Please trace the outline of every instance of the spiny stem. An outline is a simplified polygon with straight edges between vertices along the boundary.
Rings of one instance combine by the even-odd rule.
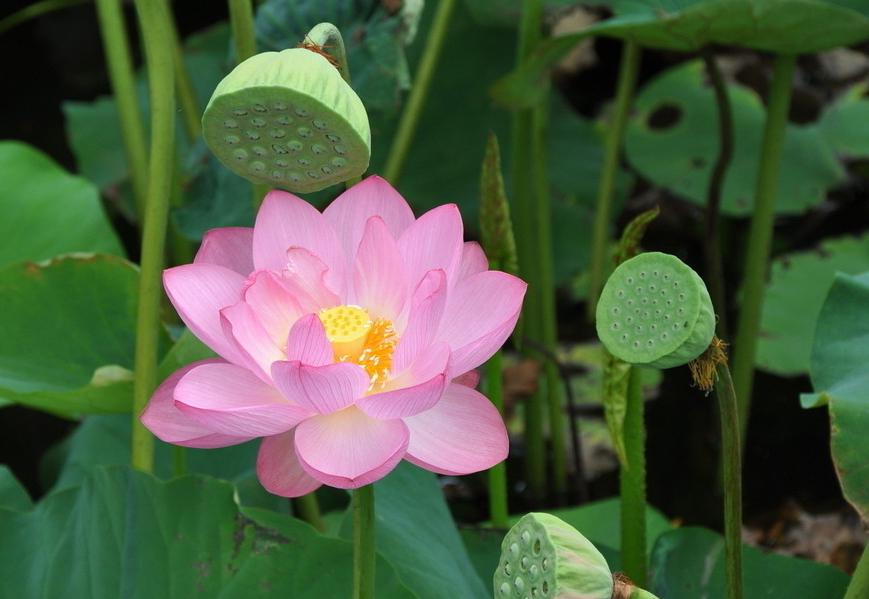
[[[134,202],[140,226],[144,217],[148,185],[147,146],[144,127],[139,106],[133,68],[122,9],[120,0],[96,0],[96,7],[112,90],[116,101],[124,149],[130,173]]]
[[[852,577],[846,592],[844,599],[863,599],[869,595],[869,543],[864,550]]]
[[[615,101],[608,125],[601,175],[598,188],[597,203],[592,234],[592,249],[589,284],[587,300],[587,316],[589,323],[594,321],[597,302],[603,283],[606,262],[608,257],[609,225],[622,144],[626,124],[639,69],[641,50],[637,43],[629,40],[624,42],[621,60]]]
[[[322,533],[326,533],[326,525],[322,518],[315,491],[308,494],[294,499],[294,507],[301,519],[307,522]]]
[[[756,345],[759,329],[764,289],[771,247],[781,159],[787,124],[791,93],[791,86],[796,60],[794,56],[779,54],[776,58],[769,97],[755,197],[755,204],[748,244],[742,289],[743,297],[741,311],[734,346],[735,350],[733,368],[735,390],[739,403],[739,416],[742,438],[745,438],[752,390]]]
[[[495,528],[508,528],[508,508],[506,467],[505,463],[501,462],[488,470],[490,519],[492,524]],[[502,353],[498,350],[485,365],[485,392],[503,418],[503,366]]]
[[[456,0],[440,0],[418,65],[413,84],[391,145],[384,169],[384,177],[395,185],[399,179],[424,107],[448,29],[449,22]]]
[[[151,150],[148,168],[148,184],[143,227],[135,357],[135,373],[133,402],[132,467],[148,472],[153,470],[154,439],[138,419],[157,383],[158,340],[160,335],[161,275],[163,264],[174,154],[175,103],[173,85],[174,72],[171,41],[167,33],[169,16],[164,3],[151,0],[136,0],[135,4],[139,19],[146,57],[150,97],[151,123]]]
[[[726,595],[727,599],[742,599],[742,552],[741,537],[742,515],[741,462],[740,428],[739,424],[738,403],[730,373],[726,361],[717,363],[715,389],[718,400],[721,424],[722,465],[724,498],[724,511]]]
[[[374,489],[372,485],[366,485],[353,491],[352,505],[354,521],[353,539],[354,549],[354,557],[353,562],[354,570],[354,584],[353,599],[374,599],[376,551],[376,539],[374,505]]]
[[[536,214],[534,208],[534,181],[530,166],[534,164],[532,149],[534,136],[534,109],[523,109],[514,114],[512,138],[513,197],[516,209],[514,218],[518,258],[520,273],[529,285],[524,304],[521,325],[524,335],[537,341],[541,338],[540,295],[536,256]],[[539,502],[545,496],[546,476],[545,446],[543,436],[544,400],[541,390],[533,394],[525,404],[526,477],[532,501]],[[529,0],[523,3],[523,11],[519,30],[517,64],[521,63],[530,53],[541,37],[542,0]]]
[[[625,572],[638,586],[646,585],[647,567],[646,544],[646,487],[644,401],[639,367],[632,365],[629,379],[626,408],[623,430],[627,466],[622,466],[619,473],[621,504],[621,546],[622,566]]]
[[[726,337],[728,329],[726,319],[726,298],[720,234],[720,207],[722,199],[722,190],[727,169],[733,154],[733,131],[731,106],[725,82],[712,51],[707,48],[702,54],[708,76],[715,94],[719,121],[719,153],[710,177],[707,192],[707,202],[705,216],[705,253],[710,293],[718,319],[716,328],[719,336]]]

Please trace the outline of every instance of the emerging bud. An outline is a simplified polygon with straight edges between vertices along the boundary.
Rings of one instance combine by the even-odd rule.
[[[596,313],[596,325],[598,336],[611,354],[629,363],[646,365],[657,368],[669,368],[685,364],[696,358],[708,348],[714,334],[715,316],[711,300],[705,285],[697,273],[676,257],[658,252],[642,253],[624,262],[615,269],[603,289]]]
[[[283,188],[295,192],[313,192],[363,174],[368,167],[370,156],[370,130],[367,114],[361,100],[325,56],[305,48],[294,48],[282,51],[257,54],[238,65],[216,88],[203,115],[203,132],[206,143],[219,160],[231,170],[255,183]]]
[[[518,272],[516,247],[510,214],[509,203],[506,196],[501,169],[499,145],[495,134],[490,132],[486,148],[481,177],[481,191],[480,222],[482,247],[495,268],[514,274]]]
[[[604,557],[586,538],[570,525],[556,517],[545,513],[530,513],[523,517],[506,535],[501,546],[501,558],[493,579],[495,599],[517,598],[522,599],[528,597],[552,599],[581,598],[586,599],[611,599],[614,586],[612,575]]]

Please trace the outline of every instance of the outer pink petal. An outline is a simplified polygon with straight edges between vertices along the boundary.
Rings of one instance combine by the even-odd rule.
[[[225,228],[213,229],[205,233],[200,247],[194,259],[194,263],[210,263],[228,268],[246,277],[254,271],[252,253],[253,228],[245,227],[229,227]]]
[[[368,219],[373,216],[380,216],[394,239],[399,239],[402,234],[414,221],[413,212],[401,195],[386,181],[378,176],[371,176],[347,190],[335,199],[323,212],[325,218],[335,230],[342,245],[347,261],[347,272],[352,272],[352,266]]]
[[[461,216],[458,207],[453,204],[447,204],[433,209],[424,214],[407,229],[398,241],[399,249],[405,262],[407,275],[411,285],[416,285],[431,269],[442,269],[445,273],[450,287],[457,277],[463,249],[463,228]]]
[[[408,281],[404,271],[404,265],[396,243],[382,218],[375,216],[368,220],[356,257],[354,272],[354,280],[355,304],[365,307],[375,317],[382,317],[393,321],[397,319],[403,308],[409,292]]]
[[[277,387],[286,398],[290,400],[322,414],[328,414],[342,409],[352,404],[365,393],[370,381],[366,372],[358,365],[344,362],[318,366],[306,366],[297,361],[281,361],[272,365],[272,376]]]
[[[258,271],[253,277],[252,281],[244,293],[244,299],[254,312],[258,321],[277,347],[283,348],[291,327],[304,313],[297,300],[287,289],[276,274],[269,271]]]
[[[178,381],[191,370],[204,364],[226,363],[215,358],[192,363],[174,372],[157,388],[140,417],[143,424],[156,436],[165,442],[189,447],[204,448],[214,448],[235,445],[246,441],[253,437],[232,436],[216,433],[178,410],[175,405],[174,394]]]
[[[332,414],[313,417],[300,424],[295,432],[295,446],[298,458],[305,470],[313,477],[330,486],[341,488],[357,488],[373,482],[388,474],[404,456],[408,441],[408,430],[402,420],[379,420],[371,418],[353,406]]]
[[[275,435],[290,429],[302,420],[312,414],[310,410],[289,402],[281,396],[276,389],[266,384],[245,368],[236,365],[219,363],[201,365],[189,371],[177,384],[174,395],[177,408],[210,429],[223,434],[251,437]]]
[[[220,310],[240,301],[245,281],[241,275],[224,267],[206,263],[193,263],[164,270],[163,277],[164,287],[172,303],[182,320],[195,335],[218,354],[232,362],[238,362],[240,358],[234,344],[225,337],[220,317]]]
[[[440,400],[432,409],[404,420],[410,430],[410,440],[405,459],[419,466],[437,473],[453,475],[460,475],[485,470],[507,458],[509,446],[509,439],[501,416],[488,399],[477,391],[463,385],[452,384],[446,390]]]
[[[400,372],[407,368],[425,348],[431,344],[439,329],[442,316],[446,305],[447,289],[447,283],[446,276],[443,270],[432,270],[425,275],[413,293],[407,325],[401,334],[393,356],[393,367],[395,372]]]
[[[256,466],[258,478],[263,487],[272,494],[287,497],[298,497],[311,492],[321,486],[320,482],[307,474],[302,467],[297,458],[294,445],[295,432],[291,430],[281,434],[264,438],[260,446]]]
[[[272,363],[284,359],[284,353],[265,330],[248,304],[242,301],[221,310],[221,320],[225,336],[233,342],[241,359],[238,363],[250,370],[267,383],[271,382],[270,372]]]
[[[455,384],[460,384],[471,388],[475,388],[479,385],[480,377],[480,372],[477,370],[471,370],[454,378],[452,382]]]
[[[458,280],[461,280],[471,275],[488,270],[489,266],[489,262],[482,248],[478,242],[464,242],[462,257],[459,271]]]
[[[253,237],[253,261],[256,268],[280,271],[286,267],[286,251],[292,247],[303,248],[317,256],[328,266],[327,281],[333,289],[341,289],[344,282],[343,277],[345,266],[344,255],[335,232],[320,213],[310,204],[292,194],[283,191],[273,190],[267,194],[257,215]]]
[[[485,271],[471,276],[458,283],[450,295],[437,338],[448,343],[452,351],[451,374],[463,373],[482,364],[498,350],[513,330],[518,319],[527,285],[521,280],[511,275],[497,271]]]
[[[313,312],[342,304],[341,295],[333,290],[328,283],[330,269],[320,258],[303,248],[293,247],[286,252],[286,268],[281,274],[281,280],[288,291],[294,296],[305,313]]]
[[[322,366],[332,363],[334,359],[334,354],[332,346],[327,337],[322,322],[316,314],[309,314],[299,319],[292,328],[289,334],[287,342],[287,360],[292,361],[298,361],[305,365],[314,366]]]

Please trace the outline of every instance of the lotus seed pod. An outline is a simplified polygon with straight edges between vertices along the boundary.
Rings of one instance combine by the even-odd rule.
[[[253,182],[298,192],[313,192],[363,174],[368,167],[370,155],[370,130],[367,114],[361,100],[324,56],[304,48],[295,48],[277,52],[264,52],[245,60],[219,83],[203,115],[203,135],[208,146],[221,162],[231,170]]]
[[[615,269],[603,289],[596,313],[596,327],[599,338],[610,353],[628,363],[646,365],[657,368],[669,368],[688,363],[704,352],[710,344],[715,330],[715,317],[711,299],[704,283],[698,274],[675,256],[657,252],[642,253],[624,262]]]
[[[614,585],[611,572],[604,558],[592,544],[574,528],[557,517],[544,513],[530,513],[523,517],[506,535],[501,546],[501,558],[493,578],[494,598],[499,599],[611,599]]]

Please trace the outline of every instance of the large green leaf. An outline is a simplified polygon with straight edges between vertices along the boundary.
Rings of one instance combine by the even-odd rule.
[[[97,189],[85,179],[68,174],[46,155],[25,144],[12,141],[0,142],[0,211],[4,215],[0,219],[0,267],[24,260],[35,261],[45,260],[60,254],[74,252],[100,252],[122,255],[123,251],[118,240],[105,215]]]
[[[96,469],[76,487],[47,496],[32,512],[18,512],[0,509],[0,556],[0,597],[61,597],[99,599],[133,598],[232,598],[249,599],[272,597],[317,598],[350,596],[352,585],[352,545],[345,541],[324,537],[308,525],[286,516],[252,508],[238,508],[232,484],[200,476],[190,476],[163,483],[144,473],[117,467]],[[394,572],[385,560],[377,559],[377,596],[387,598],[413,598],[397,580]]]
[[[690,52],[696,51],[713,44],[735,45],[766,51],[790,54],[811,53],[840,46],[845,46],[869,39],[869,10],[857,0],[833,2],[822,0],[657,0],[653,3],[633,0],[612,0],[615,17],[596,24],[581,32],[552,38],[541,43],[528,59],[498,85],[495,92],[500,101],[515,106],[529,106],[539,101],[543,93],[541,83],[547,76],[547,71],[578,43],[591,36],[606,36],[632,40],[644,46]]]
[[[488,596],[488,582],[481,581],[474,568],[447,506],[436,476],[404,461],[389,475],[375,484],[377,551],[392,563],[401,581],[421,599],[475,599]],[[352,517],[348,510],[340,534],[345,538],[350,538],[352,531]]]
[[[32,263],[12,265],[0,270],[0,295],[4,302],[0,320],[0,397],[33,407],[61,413],[94,412],[122,412],[130,409],[138,280],[138,268],[121,258],[105,255],[73,255],[38,264]]]
[[[650,590],[665,599],[725,599],[724,568],[724,542],[721,536],[709,530],[698,528],[682,528],[663,534],[658,540],[650,559]],[[770,598],[831,599],[842,597],[849,580],[847,575],[833,567],[805,560],[764,553],[752,547],[743,546],[743,571],[744,597],[752,599]]]
[[[757,365],[765,370],[782,375],[799,375],[809,371],[812,342],[817,318],[837,271],[853,274],[869,270],[869,234],[858,238],[848,237],[827,240],[814,250],[785,255],[773,261],[770,279],[765,290],[757,355]]]
[[[811,376],[814,389],[826,399],[830,411],[832,456],[846,498],[858,511],[865,521],[869,521],[869,400],[869,369],[866,364],[869,353],[869,271],[859,276],[837,275],[819,315],[811,359]]]
[[[718,127],[713,90],[705,84],[702,61],[692,61],[664,72],[646,85],[636,99],[625,137],[625,148],[629,161],[644,177],[684,198],[702,205],[706,204],[708,182],[718,151]],[[845,179],[845,172],[817,126],[788,126],[784,144],[775,211],[781,214],[801,213],[824,199],[826,190]],[[761,100],[752,90],[731,84],[728,88],[733,115],[734,153],[723,185],[721,210],[724,214],[746,216],[752,213],[765,113]]]
[[[32,506],[31,500],[27,492],[18,481],[7,466],[0,464],[0,508],[24,511],[29,510]]]

